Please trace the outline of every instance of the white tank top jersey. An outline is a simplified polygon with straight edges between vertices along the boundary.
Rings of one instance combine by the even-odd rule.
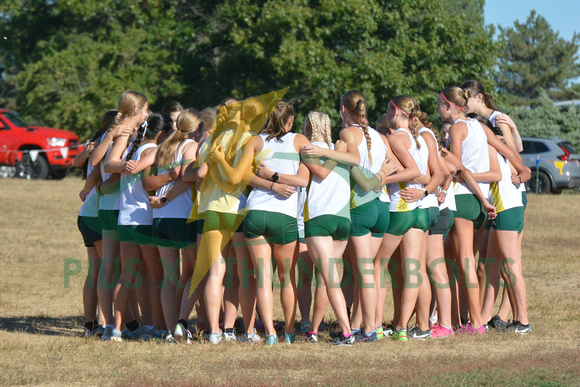
[[[242,215],[245,213],[246,198],[245,193],[245,184],[239,184],[234,192],[229,194],[221,190],[218,185],[212,182],[208,182],[206,190],[201,195],[199,199],[199,213],[204,213],[208,210],[223,213],[230,213]],[[238,144],[235,144],[237,150],[234,159],[232,168],[238,164],[244,152],[242,145],[252,136],[252,132],[247,132],[242,134]],[[219,140],[219,145],[223,145],[224,149],[229,149],[232,139],[235,134],[235,130],[227,130],[215,141]],[[223,181],[228,181],[219,167],[218,167]],[[204,147],[204,160],[207,156],[207,149]]]
[[[352,125],[358,127],[363,135],[362,139],[358,146],[360,158],[359,166],[364,176],[369,178],[379,171],[382,164],[386,156],[386,148],[379,134],[375,130],[370,127],[367,127],[369,136],[371,140],[371,145],[370,152],[372,159],[372,163],[369,157],[369,152],[364,134],[363,128],[358,125]],[[352,209],[367,203],[379,197],[381,193],[377,193],[372,190],[365,192],[358,184],[354,183],[351,191],[350,208]]]
[[[117,189],[113,192],[105,195],[101,195],[99,199],[99,210],[120,210],[120,200],[119,189]],[[111,142],[105,155],[99,164],[101,172],[101,177],[103,182],[107,180],[112,174],[104,172],[104,166],[105,162],[109,155],[113,147],[113,143]],[[101,141],[103,141],[106,135],[106,133],[101,137]]]
[[[448,187],[444,202],[440,205],[440,210],[446,209],[444,208],[449,208],[450,211],[456,211],[455,194],[455,185],[456,183],[452,181],[449,187]]]
[[[311,179],[307,188],[307,199],[304,208],[304,220],[307,221],[322,215],[335,215],[350,219],[350,166],[339,163],[323,181],[312,174]],[[313,142],[312,144],[325,149],[331,149],[326,142]],[[320,162],[325,162],[322,158]]]
[[[523,207],[522,196],[520,192],[516,186],[514,186],[511,180],[512,174],[508,159],[507,161],[499,152],[497,155],[498,161],[502,175],[501,181],[497,182],[492,182],[490,185],[490,190],[489,201],[495,206],[498,213],[516,207]]]
[[[408,203],[400,197],[400,191],[409,188],[424,189],[422,184],[406,182],[400,182],[398,183],[391,183],[389,193],[390,191],[390,212],[403,212],[410,211],[418,207],[418,203],[416,202]],[[427,163],[423,160],[418,148],[415,139],[408,129],[400,128],[395,131],[396,132],[402,131],[408,134],[411,144],[411,146],[408,150],[420,170],[421,174],[427,174]],[[423,139],[422,147],[426,146]],[[422,140],[420,136],[417,138],[420,139]]]
[[[462,157],[461,162],[467,169],[473,173],[489,172],[490,168],[489,155],[487,137],[481,124],[475,119],[470,119],[464,120],[458,119],[453,123],[463,122],[467,125],[468,133],[462,144]],[[458,183],[455,187],[455,195],[468,194],[473,194],[472,190],[464,183]],[[478,186],[482,192],[484,197],[488,197],[489,193],[489,183],[478,182]]]
[[[427,162],[427,171],[428,169],[428,165],[429,151],[426,142],[422,136],[422,133],[427,133],[431,135],[437,145],[437,140],[433,132],[429,128],[423,127],[418,130],[419,135],[418,140],[421,145],[419,151],[421,154],[422,160]],[[418,202],[420,208],[440,207],[439,206],[436,195],[432,192]]]
[[[162,207],[153,209],[153,219],[162,218],[188,219],[190,215],[193,206],[192,189],[190,185],[186,190],[173,199],[169,201],[164,205]],[[183,149],[186,144],[193,142],[191,139],[186,139],[183,144],[175,149],[173,160],[174,163],[181,163],[183,160]],[[173,181],[157,190],[156,195],[158,197],[163,197],[174,183]],[[159,166],[159,171],[158,175],[169,173],[163,166]]]
[[[79,212],[79,216],[90,217],[98,217],[99,200],[99,196],[96,191],[96,186],[89,191],[81,207]],[[94,169],[90,162],[87,161],[87,178]]]
[[[272,170],[281,174],[296,175],[298,171],[300,161],[300,157],[294,146],[295,133],[289,132],[281,137],[282,143],[274,139],[267,140],[268,134],[260,134],[263,140],[263,146],[262,151],[258,154],[257,159],[260,160]],[[294,218],[298,217],[298,195],[296,191],[289,198],[284,198],[278,195],[273,191],[258,188],[254,188],[249,195],[247,202],[247,210],[257,210],[281,213]]]
[[[142,184],[143,176],[143,172],[138,172],[140,173],[125,176],[125,180],[126,186],[122,184],[121,187],[125,188],[121,194],[121,207],[119,214],[118,223],[121,225],[152,225],[153,211],[148,204],[149,198],[149,194],[143,188]],[[147,149],[155,148],[157,145],[154,143],[148,143],[140,146],[133,156],[133,160],[139,161],[143,152]]]
[[[307,198],[307,189],[304,187],[296,187],[296,189],[298,193],[298,215],[297,219],[298,229],[300,231],[304,230],[305,215],[304,213],[306,200]]]

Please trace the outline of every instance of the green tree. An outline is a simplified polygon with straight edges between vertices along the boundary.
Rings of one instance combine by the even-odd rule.
[[[525,23],[515,22],[514,27],[500,28],[501,35],[500,40],[505,47],[504,54],[498,58],[499,71],[497,84],[501,91],[505,93],[510,103],[534,106],[540,103],[539,96],[540,87],[546,90],[549,96],[554,99],[564,99],[569,98],[571,94],[570,85],[571,80],[580,76],[580,62],[578,62],[578,50],[580,46],[580,34],[575,34],[572,40],[568,41],[560,37],[558,33],[553,30],[545,19],[532,10],[530,15]]]
[[[450,84],[457,84],[466,79],[476,78],[487,84],[493,84],[491,71],[494,61],[495,44],[483,28],[444,10],[439,3],[427,0],[399,0],[385,1],[367,0],[351,3],[333,0],[321,1],[261,1],[242,0],[224,2],[218,10],[219,17],[227,23],[224,29],[227,33],[222,48],[217,71],[221,84],[236,94],[257,94],[266,90],[289,87],[288,96],[292,98],[298,113],[298,123],[308,111],[317,110],[331,114],[335,129],[339,128],[338,103],[340,96],[349,89],[356,88],[366,94],[369,110],[369,119],[374,120],[385,110],[389,99],[398,94],[409,94],[418,99],[424,109],[434,112],[438,91]]]
[[[483,26],[484,24],[484,10],[485,0],[439,0],[445,11],[456,15],[460,17],[465,19],[471,23],[474,23]]]
[[[507,110],[510,115],[515,121],[522,136],[551,138],[556,137],[570,142],[576,150],[580,150],[580,128],[577,123],[580,122],[580,110],[578,106],[572,105],[560,107],[556,106],[546,91],[540,88],[538,94],[539,105],[532,109],[522,106],[513,107]]]

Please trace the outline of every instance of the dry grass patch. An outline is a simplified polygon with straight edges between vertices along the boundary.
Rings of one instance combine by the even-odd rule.
[[[205,385],[370,384],[457,384],[564,385],[577,384],[580,379],[580,311],[580,246],[577,235],[577,216],[580,212],[580,202],[577,195],[547,196],[529,196],[524,243],[524,273],[527,281],[529,313],[533,334],[523,337],[512,334],[490,334],[485,337],[458,337],[454,339],[399,343],[387,339],[375,344],[339,348],[323,343],[316,345],[300,342],[292,346],[280,345],[270,349],[264,346],[229,343],[214,347],[201,342],[193,345],[165,345],[151,342],[123,343],[107,343],[79,338],[82,326],[82,286],[86,272],[86,252],[76,226],[76,218],[80,204],[77,194],[82,185],[77,179],[69,178],[62,181],[38,181],[2,180],[0,187],[0,230],[4,238],[0,250],[0,384],[104,384]],[[78,258],[84,266],[81,274],[71,277],[69,289],[64,288],[64,258]],[[385,312],[385,321],[391,316],[392,308],[389,294]],[[282,313],[276,296],[275,318],[282,319]],[[330,322],[334,317],[330,310],[326,317]],[[321,333],[322,341],[329,339],[327,333]]]

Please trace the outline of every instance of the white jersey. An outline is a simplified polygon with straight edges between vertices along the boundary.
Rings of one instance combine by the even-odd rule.
[[[118,223],[121,225],[152,225],[153,211],[149,204],[149,194],[143,188],[142,182],[143,178],[143,172],[130,175],[122,175],[121,191],[121,207],[119,212]],[[157,147],[155,143],[148,143],[140,146],[133,156],[133,160],[139,161],[143,152],[148,149]]]
[[[390,212],[403,212],[410,211],[418,207],[418,203],[416,202],[408,203],[400,197],[400,191],[410,188],[424,189],[422,184],[406,182],[400,182],[398,183],[391,183],[389,192],[390,194]],[[411,146],[408,151],[419,168],[421,174],[427,174],[427,162],[422,160],[422,157],[417,147],[417,144],[413,136],[408,129],[400,128],[395,131],[397,132],[402,131],[408,134],[411,144]]]
[[[120,210],[120,191],[118,185],[114,192],[100,196],[99,201],[99,210]],[[111,142],[105,155],[99,164],[101,172],[101,178],[104,183],[112,174],[104,171],[104,166],[105,162],[110,154],[113,146],[113,142]],[[105,132],[101,138],[101,142],[105,139],[106,134]]]
[[[489,200],[495,206],[498,213],[513,208],[523,206],[521,193],[513,184],[511,179],[512,175],[511,169],[508,160],[498,153],[497,155],[498,161],[502,175],[501,181],[497,182],[491,182]]]
[[[89,192],[86,197],[81,207],[79,212],[79,216],[90,217],[98,217],[99,200],[99,196],[96,191],[96,186],[94,186]],[[87,178],[94,169],[90,162],[87,162]]]
[[[422,162],[427,162],[427,171],[428,169],[428,164],[429,152],[428,147],[426,142],[422,136],[422,133],[426,133],[430,134],[433,138],[437,145],[437,140],[433,132],[429,128],[423,127],[418,130],[419,135],[418,137],[418,141],[421,145],[419,151],[421,155]],[[434,192],[428,194],[428,196],[421,199],[418,203],[420,208],[439,207],[437,197]]]
[[[296,187],[296,189],[298,193],[298,218],[297,216],[298,231],[300,232],[304,230],[305,215],[304,214],[305,207],[307,195],[307,191],[306,188],[302,187]]]
[[[477,173],[488,172],[490,169],[489,152],[488,148],[487,137],[481,124],[475,119],[469,119],[465,120],[456,120],[455,123],[460,121],[465,123],[469,132],[462,143],[462,158],[461,162],[467,169],[473,173]],[[455,187],[455,195],[468,194],[474,194],[466,183],[458,183]],[[489,183],[478,182],[479,187],[485,197],[489,196]]]
[[[262,162],[275,172],[291,175],[297,175],[300,161],[300,157],[296,150],[294,145],[295,133],[289,132],[281,137],[281,142],[273,138],[267,141],[268,134],[260,134],[263,140],[263,146],[262,151],[256,156],[257,160],[262,160]],[[254,188],[249,195],[246,206],[248,210],[257,210],[280,213],[296,218],[298,215],[298,195],[296,191],[289,198],[284,198],[272,191],[258,188]]]
[[[190,187],[173,199],[169,201],[161,207],[153,209],[153,219],[162,218],[168,218],[185,219],[189,218],[193,205],[192,188]],[[176,147],[174,154],[173,161],[175,163],[181,163],[183,160],[183,149],[186,144],[193,142],[191,139],[186,139],[180,147]],[[158,197],[164,196],[174,183],[173,181],[157,190],[156,195]],[[166,174],[171,172],[159,165],[159,175]]]
[[[306,203],[304,207],[304,220],[306,221],[322,215],[334,215],[344,217],[350,219],[350,167],[344,164],[339,163],[323,181],[312,174],[311,180],[307,188],[308,193]],[[313,145],[326,149],[331,149],[326,142],[313,142]]]
[[[456,211],[455,194],[455,185],[456,183],[452,181],[447,190],[447,191],[444,202],[440,205],[440,210],[447,208],[451,211]]]
[[[372,160],[369,157],[369,152],[363,129],[358,125],[353,125],[360,129],[363,135],[362,139],[358,146],[360,158],[359,166],[364,176],[369,178],[379,171],[386,157],[387,149],[382,139],[377,131],[370,127],[367,127],[369,136],[371,140],[371,145],[370,152]],[[351,192],[351,199],[350,208],[352,209],[367,203],[381,196],[381,193],[377,193],[373,190],[366,192],[357,184],[355,182]]]

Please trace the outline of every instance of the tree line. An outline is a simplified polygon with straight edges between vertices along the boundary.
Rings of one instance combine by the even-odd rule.
[[[200,109],[217,105],[225,96],[245,97],[287,87],[297,111],[297,123],[312,109],[327,113],[338,127],[338,97],[347,90],[357,88],[367,95],[370,119],[375,119],[386,109],[385,102],[399,93],[416,97],[426,112],[435,113],[437,94],[445,87],[471,78],[481,81],[507,112],[516,107],[541,105],[540,90],[545,90],[548,99],[569,99],[578,97],[580,88],[569,81],[580,76],[578,58],[579,34],[569,42],[559,37],[542,17],[532,12],[527,21],[499,31],[499,39],[494,39],[495,27],[483,24],[483,0],[361,0],[354,3],[331,0],[289,0],[285,1],[225,0],[210,2],[198,0],[71,0],[63,1],[45,0],[29,1],[7,0],[0,4],[0,62],[5,68],[0,85],[0,106],[16,109],[32,121],[73,130],[85,139],[96,129],[101,113],[116,106],[116,98],[124,89],[134,89],[147,94],[153,111],[169,100],[180,100],[184,105]],[[517,121],[525,135],[525,122]]]

